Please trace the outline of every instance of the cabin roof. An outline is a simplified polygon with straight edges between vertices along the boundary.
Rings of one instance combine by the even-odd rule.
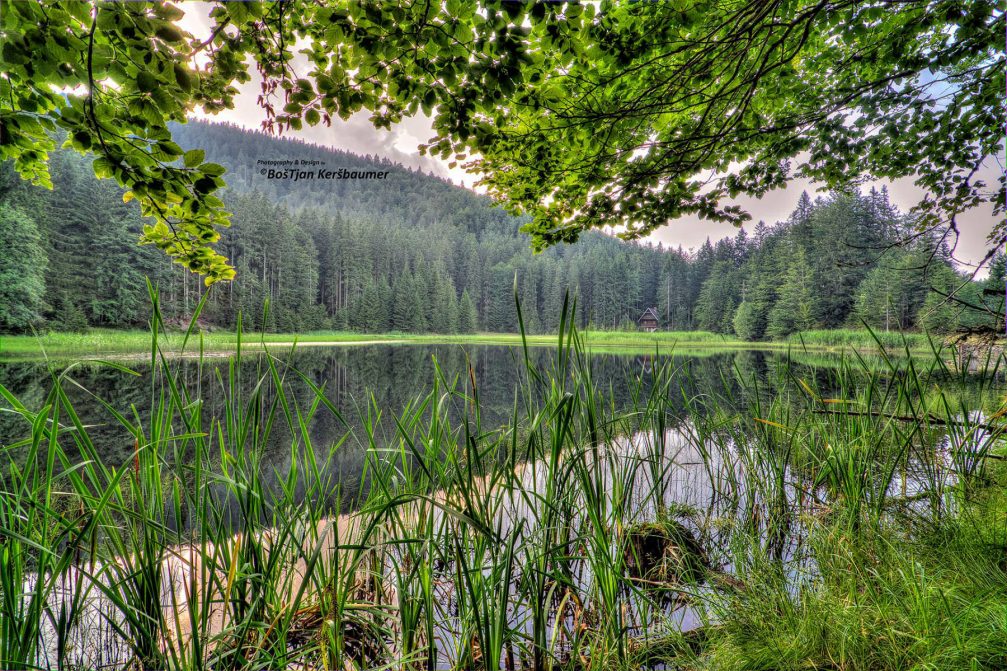
[[[658,320],[659,318],[655,308],[647,308],[640,317],[637,321],[642,321],[648,319]]]

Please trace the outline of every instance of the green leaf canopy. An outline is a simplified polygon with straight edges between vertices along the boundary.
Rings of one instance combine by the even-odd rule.
[[[1004,129],[1005,13],[990,0],[682,0],[654,2],[548,3],[356,0],[331,2],[217,3],[211,7],[212,34],[202,43],[179,28],[180,8],[158,3],[6,3],[2,21],[4,77],[0,77],[0,157],[13,158],[22,176],[46,184],[45,160],[55,125],[66,129],[71,146],[102,158],[94,170],[130,188],[153,221],[143,238],[210,280],[229,278],[231,269],[211,247],[228,218],[214,194],[223,178],[174,146],[165,125],[199,106],[211,113],[234,105],[235,84],[248,81],[251,62],[263,79],[261,102],[270,129],[295,130],[367,109],[379,128],[421,111],[433,115],[434,136],[423,149],[479,172],[488,191],[511,209],[533,215],[527,227],[536,248],[574,239],[587,228],[616,225],[625,238],[639,237],[685,214],[741,224],[749,216],[729,199],[739,195],[760,196],[798,176],[838,189],[867,179],[911,177],[928,194],[915,211],[920,228],[955,227],[957,214],[987,201],[1004,214],[1004,192],[975,178],[980,169],[1000,148]],[[302,51],[309,66],[293,68],[294,51]],[[1003,240],[1003,223],[990,239]]]

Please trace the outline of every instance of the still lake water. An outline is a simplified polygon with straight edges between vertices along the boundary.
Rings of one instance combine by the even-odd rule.
[[[395,416],[419,405],[440,380],[470,395],[474,384],[479,397],[481,429],[488,432],[508,424],[528,374],[524,351],[518,347],[481,346],[367,345],[304,348],[293,354],[274,352],[302,411],[312,404],[311,390],[292,373],[293,367],[319,387],[342,418],[323,407],[310,424],[311,444],[321,467],[342,484],[341,510],[350,509],[363,493],[361,478],[371,441],[379,448],[395,439]],[[754,417],[757,403],[763,405],[804,383],[826,398],[855,390],[841,391],[839,356],[741,351],[672,356],[634,353],[597,353],[590,356],[592,379],[614,412],[635,407],[635,399],[646,399],[657,370],[666,365],[674,367],[674,390],[665,409],[669,427],[660,442],[675,467],[664,484],[660,499],[700,510],[714,507],[716,480],[737,472],[740,463],[729,452],[711,456],[700,451],[687,428],[702,419],[695,414],[710,406]],[[135,440],[97,399],[145,426],[145,410],[151,406],[151,372],[148,362],[120,360],[116,365],[129,367],[134,373],[98,363],[52,366],[38,362],[0,362],[0,383],[32,411],[41,408],[52,385],[52,373],[63,374],[66,391],[106,466],[131,465]],[[202,400],[203,417],[223,418],[231,356],[213,356],[203,360],[179,359],[174,361],[186,390]],[[612,446],[612,460],[595,464],[606,490],[614,486],[621,463],[642,459],[656,446],[654,436],[644,433],[618,438]],[[290,471],[291,444],[301,441],[278,419],[263,462],[262,476],[267,488],[274,487]],[[122,642],[103,628],[78,632],[82,655],[115,666],[128,657]],[[14,459],[31,426],[0,402],[0,443]],[[265,356],[248,352],[242,358],[240,387],[247,398],[268,369]],[[633,515],[646,520],[656,516],[646,472],[634,484],[641,496],[631,503]],[[793,536],[779,546],[780,557],[794,574],[808,569],[809,559],[799,552],[799,538]],[[692,608],[671,604],[668,613],[677,627],[687,629],[700,625]],[[521,467],[520,477],[528,491],[542,491],[544,474],[535,462]],[[529,349],[531,367],[544,372],[554,364],[556,353],[551,347]],[[924,480],[910,471],[896,478],[893,489],[912,495]],[[530,516],[520,503],[506,509],[504,528],[525,522]],[[46,667],[55,637],[43,631],[40,664]],[[106,621],[101,600],[91,605],[94,623]],[[715,531],[707,540],[726,547],[730,538]],[[591,580],[590,570],[583,566],[576,579],[585,584]],[[727,509],[708,512],[724,519],[733,513]],[[446,592],[437,599],[449,605],[454,597]],[[56,596],[69,599],[73,589],[66,588]],[[945,439],[932,435],[933,448]],[[783,492],[790,498],[797,492],[789,487]]]
[[[492,430],[509,423],[516,397],[527,376],[523,350],[513,346],[451,345],[367,345],[363,346],[305,347],[293,353],[276,349],[270,351],[325,390],[326,398],[341,412],[345,424],[323,407],[311,424],[312,442],[318,457],[342,480],[348,497],[352,494],[355,475],[360,473],[367,444],[365,417],[381,410],[377,440],[387,439],[394,431],[394,418],[431,392],[439,368],[441,379],[470,394],[473,380],[479,395],[482,429]],[[134,440],[97,399],[132,420],[137,415],[143,420],[151,403],[150,359],[116,360],[136,373],[132,374],[98,362],[66,364],[25,361],[0,362],[0,382],[31,411],[40,410],[52,385],[52,374],[65,374],[64,387],[105,464],[120,465],[133,460]],[[759,380],[762,393],[772,396],[779,366],[786,361],[786,354],[751,351],[716,354],[683,355],[604,353],[591,355],[592,375],[614,410],[630,408],[635,392],[645,397],[655,369],[664,364],[673,364],[682,392],[668,409],[669,415],[685,419],[686,400],[711,393],[728,402],[744,404],[753,377]],[[222,417],[230,356],[209,356],[200,363],[193,359],[176,359],[185,387],[203,400],[203,417]],[[9,411],[9,405],[0,397],[0,445],[8,446],[31,435],[28,421]],[[242,390],[249,393],[262,375],[268,374],[263,355],[245,351],[241,362]],[[284,430],[274,430],[275,451],[269,463],[283,473],[289,456],[290,434]],[[801,375],[828,390],[833,371],[826,367],[796,364]],[[530,348],[531,365],[546,372],[556,358],[553,347]],[[290,386],[305,409],[313,396],[309,387],[289,374]],[[341,440],[346,442],[329,457],[330,447]]]
[[[343,419],[321,406],[310,424],[311,449],[328,480],[340,483],[328,502],[330,509],[353,510],[366,494],[365,465],[371,440],[378,449],[396,440],[396,421],[430,393],[438,379],[470,396],[473,381],[478,394],[481,430],[490,431],[506,426],[512,418],[516,399],[529,374],[521,346],[455,345],[356,345],[327,347],[303,347],[292,353],[288,349],[270,348],[271,353],[318,385]],[[592,377],[612,411],[629,410],[638,396],[644,403],[658,368],[671,365],[680,393],[672,394],[667,412],[671,426],[689,419],[686,406],[696,399],[716,398],[720,408],[747,406],[753,379],[766,400],[787,377],[779,372],[787,361],[787,354],[753,351],[683,355],[644,354],[610,352],[590,354]],[[96,362],[52,364],[37,361],[0,362],[0,382],[32,412],[42,408],[53,385],[52,374],[63,374],[65,390],[102,462],[109,467],[132,466],[136,441],[98,399],[134,422],[138,416],[145,435],[150,435],[151,377],[149,357],[115,361],[136,374]],[[181,385],[194,397],[202,399],[202,418],[224,418],[229,370],[234,355],[214,355],[203,359],[181,358],[170,361],[180,372]],[[301,435],[292,435],[282,418],[277,418],[258,472],[266,490],[278,494],[291,468],[292,443],[301,441]],[[264,354],[245,350],[240,360],[240,387],[245,398],[269,372]],[[0,448],[27,439],[32,428],[25,419],[9,411],[5,400],[0,397]],[[791,363],[791,368],[823,390],[830,389],[836,371],[827,367]],[[530,347],[529,364],[545,374],[557,360],[555,347]],[[303,412],[312,404],[313,391],[289,371],[287,388]],[[77,449],[66,430],[60,442],[72,456]],[[461,421],[465,403],[455,398],[454,420]],[[16,447],[3,458],[18,460],[27,447]],[[171,523],[187,529],[192,521],[178,519]],[[231,509],[230,497],[222,491],[221,503]]]
[[[302,375],[320,388],[341,417],[322,405],[310,423],[310,441],[315,458],[330,480],[340,484],[342,510],[352,509],[367,487],[361,480],[369,449],[397,443],[396,420],[414,411],[438,384],[439,394],[452,385],[468,399],[474,385],[479,398],[480,431],[493,431],[509,424],[528,377],[528,365],[547,376],[556,360],[555,347],[530,347],[528,364],[522,347],[478,345],[380,345],[302,347],[297,350],[270,348],[292,400],[303,414],[311,406],[315,393],[296,375]],[[807,352],[695,350],[675,355],[607,351],[589,354],[592,380],[604,397],[609,417],[645,401],[659,369],[671,366],[674,391],[667,400],[666,414],[670,428],[694,423],[704,406],[755,418],[783,394],[796,403],[807,384],[823,398],[854,394],[862,372],[873,360],[853,361],[840,355]],[[31,361],[0,361],[0,383],[31,411],[41,410],[53,385],[53,375],[63,375],[63,387],[105,466],[133,465],[136,441],[103,404],[148,430],[152,382],[149,358],[117,359],[114,366],[95,361],[66,364]],[[184,389],[202,401],[203,427],[211,425],[206,418],[224,419],[230,366],[236,361],[232,354],[170,360]],[[260,472],[264,486],[274,490],[291,469],[291,447],[303,442],[278,415],[268,441]],[[0,445],[7,459],[17,460],[27,447],[16,444],[29,438],[32,426],[0,396]],[[245,399],[269,373],[266,354],[247,350],[240,356],[239,386]],[[452,404],[454,421],[462,421],[467,402],[459,395]],[[968,376],[958,379],[959,402],[969,404]],[[71,432],[62,431],[61,444],[72,457],[75,452]],[[1003,384],[1004,372],[1000,371],[986,383]],[[892,376],[875,358],[882,379]]]

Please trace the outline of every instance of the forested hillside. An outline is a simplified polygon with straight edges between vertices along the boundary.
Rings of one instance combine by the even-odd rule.
[[[512,291],[516,275],[527,327],[534,333],[553,329],[565,290],[577,296],[581,325],[602,328],[630,327],[645,307],[657,306],[664,328],[711,330],[756,339],[783,336],[800,329],[867,323],[883,329],[949,328],[995,322],[991,315],[962,308],[962,302],[1002,311],[1004,259],[998,255],[988,281],[970,284],[951,268],[947,247],[923,235],[907,245],[894,244],[912,236],[911,222],[890,205],[885,193],[839,194],[813,201],[804,195],[788,221],[756,227],[692,252],[619,241],[598,233],[585,234],[578,243],[533,255],[517,220],[483,198],[440,179],[390,163],[227,126],[193,122],[173,129],[181,147],[205,149],[207,159],[227,167],[228,189],[222,194],[234,218],[219,247],[237,269],[237,280],[212,286],[203,318],[208,325],[232,327],[240,310],[248,327],[290,331],[326,328],[426,332],[514,331],[517,327]],[[17,332],[28,328],[79,329],[89,326],[142,327],[148,315],[145,276],[160,288],[165,314],[182,321],[205,290],[199,277],[167,262],[157,250],[135,245],[143,223],[135,203],[124,203],[121,188],[94,178],[89,162],[67,150],[52,156],[53,192],[27,186],[4,164],[0,176],[0,329]],[[322,162],[327,170],[388,171],[385,179],[268,179],[259,161]],[[947,302],[941,294],[954,294],[958,302]]]

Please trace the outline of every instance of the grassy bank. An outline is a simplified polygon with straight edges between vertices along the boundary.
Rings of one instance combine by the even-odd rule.
[[[107,412],[136,452],[124,463],[104,463],[65,391],[73,380],[57,375],[39,407],[26,407],[0,387],[4,404],[23,418],[24,442],[6,447],[0,470],[0,664],[6,668],[117,666],[166,669],[637,669],[659,663],[679,669],[808,669],[1003,668],[1007,655],[1007,528],[1003,519],[1003,388],[986,372],[971,380],[983,417],[940,390],[968,376],[933,359],[885,373],[846,362],[834,373],[837,392],[782,366],[776,395],[768,399],[753,377],[740,400],[712,389],[689,400],[688,418],[666,412],[688,370],[672,363],[658,368],[630,410],[616,413],[594,381],[581,338],[566,330],[548,370],[527,364],[506,426],[483,425],[477,378],[434,375],[428,390],[404,408],[361,407],[362,427],[329,446],[314,444],[310,424],[322,413],[345,419],[319,386],[280,356],[234,359],[217,380],[226,405],[221,416],[205,415],[199,388],[181,373],[180,362],[151,352],[160,374],[152,377],[147,414]],[[350,442],[366,448],[362,493],[347,509],[340,504],[341,481],[325,464]],[[288,466],[272,474],[264,466],[272,435],[289,450]],[[380,435],[376,418],[391,413],[396,419],[393,435]]]
[[[609,348],[653,352],[657,347],[666,352],[675,349],[779,349],[796,348],[809,351],[833,351],[854,349],[869,352],[878,350],[878,340],[887,348],[899,350],[907,346],[912,350],[929,351],[930,345],[926,335],[914,333],[871,333],[866,330],[828,330],[796,334],[782,341],[746,342],[730,336],[701,331],[667,332],[586,331],[581,334],[584,343],[593,349]],[[0,335],[0,359],[52,357],[59,359],[88,356],[143,354],[150,350],[150,333],[145,331],[127,331],[107,329],[94,329],[81,333],[48,333],[40,335]],[[303,347],[389,343],[400,344],[453,344],[522,345],[521,335],[514,333],[486,333],[455,335],[388,333],[373,334],[333,331],[319,331],[299,334],[273,333],[243,333],[241,339],[243,348],[252,349],[271,344],[278,348],[296,343]],[[235,350],[239,338],[235,332],[211,331],[190,337],[186,351],[190,353],[207,352],[230,352]],[[161,336],[161,347],[167,353],[178,352],[184,339],[183,332],[167,332]],[[532,346],[555,346],[556,334],[527,335],[525,342]]]
[[[907,347],[914,350],[927,351],[931,349],[930,339],[926,334],[911,332],[891,332],[877,331],[871,332],[864,329],[832,329],[830,330],[814,330],[797,333],[787,337],[786,342],[811,349],[818,348],[862,348],[875,346],[879,343],[886,348],[898,350]]]

